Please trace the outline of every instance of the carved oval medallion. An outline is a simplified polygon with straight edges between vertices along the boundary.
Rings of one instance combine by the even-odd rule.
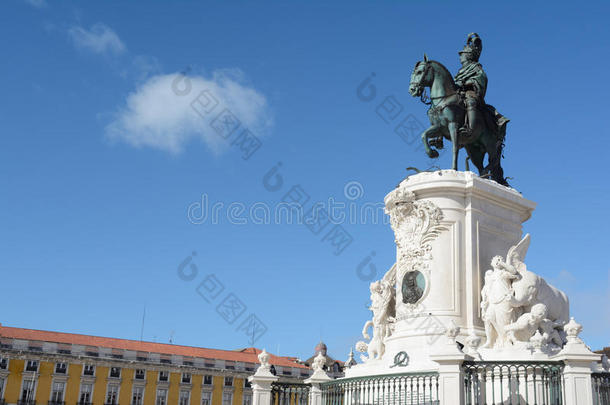
[[[403,303],[414,304],[421,298],[425,290],[426,283],[424,275],[420,271],[414,270],[416,271],[410,271],[405,274],[402,281],[402,299]]]

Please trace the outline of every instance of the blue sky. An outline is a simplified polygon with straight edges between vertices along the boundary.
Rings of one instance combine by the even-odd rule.
[[[4,3],[0,27],[2,49],[0,115],[0,184],[2,188],[0,248],[3,294],[1,321],[5,325],[139,339],[145,306],[144,340],[233,349],[251,345],[239,325],[253,313],[268,329],[255,345],[281,354],[308,357],[322,337],[331,355],[344,360],[367,318],[368,282],[357,277],[356,268],[368,258],[380,277],[393,263],[395,251],[391,229],[386,224],[346,223],[343,227],[353,242],[336,256],[324,230],[317,235],[301,224],[238,224],[226,218],[230,203],[276,205],[294,185],[312,201],[334,201],[358,204],[379,202],[403,178],[407,166],[426,168],[431,164],[415,143],[404,142],[376,112],[376,105],[391,95],[404,107],[398,120],[410,116],[427,125],[425,106],[407,94],[412,65],[426,52],[455,73],[459,66],[458,54],[469,32],[479,32],[485,45],[481,59],[489,78],[487,100],[510,118],[503,166],[513,185],[539,205],[524,229],[533,235],[527,265],[570,294],[572,314],[584,325],[583,336],[593,349],[610,345],[609,186],[607,181],[609,65],[610,34],[606,19],[610,8],[607,3],[498,3],[394,2],[169,2],[153,1],[62,2],[13,0]],[[207,88],[242,124],[226,141],[213,131],[212,115],[195,113],[190,104]],[[225,204],[217,223],[188,216],[203,200]],[[225,297],[238,298],[241,315],[230,324],[216,308]],[[356,89],[373,72],[377,98],[367,103],[357,97]],[[244,128],[261,146],[246,160],[237,138]],[[283,182],[276,192],[264,178],[278,163]],[[209,304],[196,291],[201,286],[223,290]],[[356,200],[345,195],[346,184],[356,187]],[[450,156],[444,155],[437,164],[448,168]]]

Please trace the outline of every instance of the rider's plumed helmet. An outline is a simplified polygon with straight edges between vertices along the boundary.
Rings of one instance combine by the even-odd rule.
[[[458,53],[468,53],[472,55],[473,60],[478,61],[482,50],[482,41],[477,33],[472,33],[468,35],[466,44],[463,49]]]

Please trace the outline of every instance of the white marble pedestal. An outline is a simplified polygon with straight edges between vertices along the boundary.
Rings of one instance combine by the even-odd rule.
[[[443,170],[435,172],[425,172],[410,176],[385,197],[386,209],[396,236],[397,254],[396,264],[385,279],[391,279],[396,288],[396,317],[395,330],[385,343],[385,355],[379,360],[371,360],[366,365],[356,366],[348,371],[347,376],[369,375],[368,374],[433,370],[438,369],[438,364],[430,359],[447,326],[454,322],[461,330],[456,340],[462,343],[470,333],[484,339],[483,323],[480,316],[480,292],[484,282],[485,271],[489,269],[492,256],[503,255],[522,238],[522,222],[530,218],[536,204],[524,198],[515,190],[478,177],[475,173]],[[409,355],[408,366],[391,368],[396,354],[403,351]],[[418,287],[403,289],[404,284],[414,282]],[[413,279],[404,281],[407,274]]]

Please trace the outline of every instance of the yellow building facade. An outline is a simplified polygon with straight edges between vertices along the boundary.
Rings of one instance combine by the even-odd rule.
[[[259,350],[254,348],[231,351],[201,348],[81,335],[6,327],[0,325],[0,404],[39,405],[252,405],[252,391],[246,378],[255,372]],[[271,361],[278,375],[287,381],[297,381],[307,377],[311,370],[290,357],[271,356]]]

